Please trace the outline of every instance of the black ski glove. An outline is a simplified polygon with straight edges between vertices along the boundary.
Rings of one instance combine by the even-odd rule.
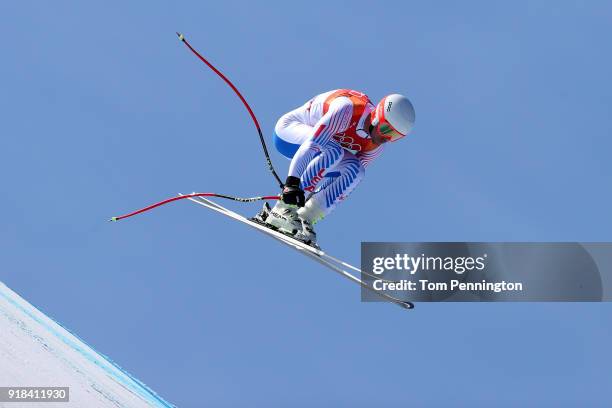
[[[300,179],[293,176],[289,176],[286,180],[285,185],[281,194],[281,198],[284,203],[289,204],[296,205],[299,207],[303,207],[305,204],[305,196],[304,192],[300,187]]]

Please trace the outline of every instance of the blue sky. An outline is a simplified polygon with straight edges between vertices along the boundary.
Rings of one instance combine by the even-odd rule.
[[[421,304],[411,313],[386,304],[360,304],[358,288],[263,236],[189,203],[178,203],[118,224],[105,223],[108,218],[181,192],[210,191],[246,196],[276,193],[276,186],[267,170],[253,125],[235,95],[180,44],[174,32],[179,31],[232,78],[251,103],[268,137],[278,117],[320,92],[345,86],[365,92],[374,100],[393,92],[406,93],[415,105],[418,120],[412,136],[389,147],[349,200],[318,228],[321,245],[336,255],[358,264],[360,241],[610,241],[612,99],[610,41],[612,9],[608,2],[392,2],[266,2],[114,2],[92,3],[23,1],[0,4],[2,138],[0,168],[2,176],[1,280],[178,406],[421,406],[608,406],[612,333],[609,304]],[[289,162],[272,152],[279,173],[285,174]],[[232,208],[250,216],[258,206],[230,204]]]

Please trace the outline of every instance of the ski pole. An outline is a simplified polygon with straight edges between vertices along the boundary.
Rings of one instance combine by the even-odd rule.
[[[185,44],[193,54],[199,58],[203,62],[214,72],[230,86],[240,99],[248,111],[257,129],[262,147],[265,155],[268,167],[279,184],[281,189],[285,186],[277,174],[273,166],[265,141],[261,128],[257,119],[249,104],[240,92],[229,79],[206,59],[196,50],[188,42],[183,34],[177,32],[178,39]]]
[[[108,221],[118,221],[122,219],[128,218],[155,208],[178,200],[191,198],[196,197],[215,197],[229,199],[234,201],[243,202],[252,202],[262,200],[277,200],[280,198],[277,196],[264,196],[247,198],[235,197],[221,194],[211,193],[191,193],[193,194],[182,195],[170,198],[164,200],[150,205],[141,209],[119,216],[113,217]]]

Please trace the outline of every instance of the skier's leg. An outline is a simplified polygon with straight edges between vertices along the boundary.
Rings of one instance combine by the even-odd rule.
[[[302,144],[297,151],[289,167],[288,175],[301,178],[303,188],[312,184],[312,179],[322,171],[327,171],[339,163],[343,156],[344,149],[334,140],[330,138],[316,138],[309,136]],[[305,174],[308,167],[316,157],[320,160],[310,168],[311,174]],[[319,154],[324,157],[318,158]]]
[[[318,152],[307,163],[305,161],[301,163],[306,163],[305,170],[301,171],[300,183],[303,190],[307,192],[314,192],[317,186],[325,177],[330,171],[334,170],[337,165],[342,161],[345,151],[340,145],[332,141],[321,147],[317,145],[312,144],[310,148],[318,150]]]
[[[331,170],[341,163],[346,151],[335,141],[330,137],[320,137],[315,140],[312,127],[304,124],[299,116],[300,109],[284,114],[276,124],[274,138],[275,146],[280,153],[289,158],[298,157],[290,163],[289,176],[300,177],[300,187],[307,192],[314,192],[317,186]],[[268,225],[286,233],[299,235],[300,230],[305,230],[309,233],[305,240],[316,244],[316,236],[308,220],[300,220],[295,206],[287,205],[280,199],[272,210],[264,209],[259,219],[264,220]]]
[[[316,185],[329,170],[339,163],[343,156],[344,149],[330,137],[320,137],[315,140],[312,127],[303,122],[304,107],[300,107],[282,116],[276,123],[273,139],[276,149],[284,156],[291,159],[299,152],[300,159],[291,162],[288,176],[300,177],[301,181],[301,188],[307,191],[313,191]]]
[[[355,188],[359,183],[365,174],[365,169],[359,159],[352,154],[345,151],[342,161],[335,167],[334,172],[339,174],[333,181],[329,182],[325,187],[313,195],[306,203],[305,207],[299,209],[298,213],[301,218],[308,221],[313,224],[321,220],[335,209],[337,205],[347,197]]]
[[[282,116],[275,125],[274,142],[276,149],[287,158],[292,158],[297,155],[298,159],[292,160],[288,175],[300,178],[300,187],[309,193],[315,191],[317,184],[323,180],[326,174],[332,170],[342,159],[344,155],[344,149],[334,140],[330,137],[322,137],[314,138],[312,127],[301,122],[301,107]]]
[[[332,141],[323,146],[313,143],[309,139],[298,149],[306,149],[306,154],[301,155],[302,159],[297,161],[298,165],[305,167],[303,171],[299,169],[301,173],[300,182],[301,188],[307,192],[314,192],[318,184],[327,178],[324,177],[331,171],[336,171],[336,166],[341,163],[345,155],[351,155],[354,159],[358,161],[354,156],[347,152],[338,144]],[[298,217],[297,209],[284,203],[280,199],[270,213],[270,216],[266,219],[266,223],[284,232],[293,234],[303,229],[308,229],[312,230],[308,224],[301,223]],[[304,240],[314,243],[317,241],[313,231],[311,231],[313,235]],[[346,166],[351,167],[348,161]]]

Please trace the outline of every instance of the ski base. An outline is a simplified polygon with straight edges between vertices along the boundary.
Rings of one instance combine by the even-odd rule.
[[[412,302],[402,300],[383,292],[377,290],[353,274],[347,271],[348,269],[375,279],[380,279],[379,277],[363,272],[358,268],[349,264],[326,253],[318,247],[309,245],[291,236],[271,228],[260,220],[249,219],[222,206],[210,200],[203,197],[190,197],[188,199],[198,204],[241,222],[269,236],[327,267],[337,273],[386,300],[399,306],[405,309],[413,309],[414,306]]]

